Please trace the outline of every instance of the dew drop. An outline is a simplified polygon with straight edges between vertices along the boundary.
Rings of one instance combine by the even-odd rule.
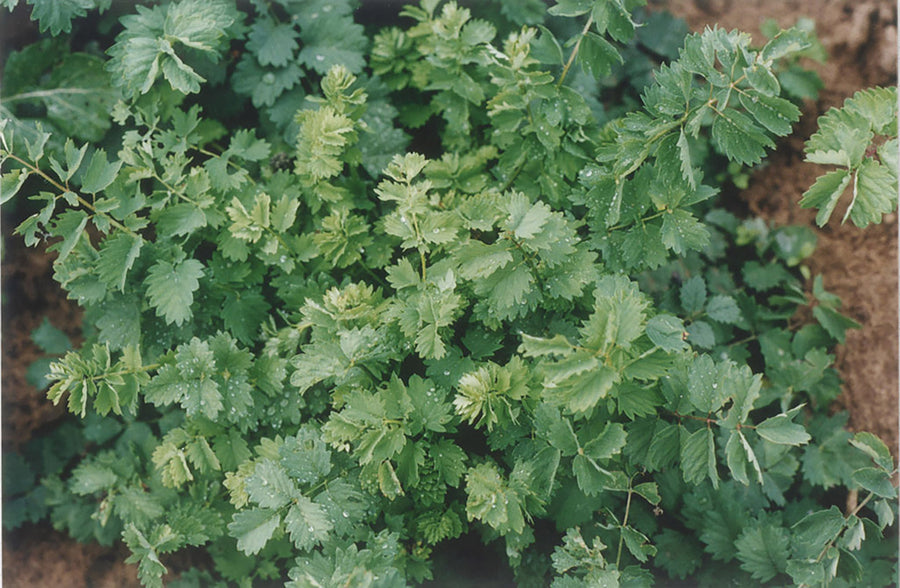
[[[342,517],[344,518],[348,518],[349,517],[349,513],[347,511],[343,511],[342,513]]]
[[[323,62],[325,58],[324,57],[323,55],[319,54],[318,53],[315,57],[315,59],[319,62]]]
[[[271,85],[275,83],[275,76],[272,72],[267,72],[262,78],[263,83]]]

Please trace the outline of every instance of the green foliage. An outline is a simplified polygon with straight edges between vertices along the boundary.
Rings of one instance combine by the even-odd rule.
[[[49,50],[66,44],[47,39],[11,55],[4,70],[3,197],[33,201],[15,231],[30,246],[50,238],[55,279],[85,310],[85,343],[77,350],[47,324],[33,335],[50,355],[48,397],[80,417],[5,459],[4,497],[8,528],[44,517],[80,540],[124,541],[144,585],[160,586],[173,552],[198,546],[210,555],[209,569],[188,571],[173,585],[238,585],[287,580],[287,586],[398,586],[423,582],[450,540],[495,542],[523,585],[649,585],[655,578],[712,584],[863,582],[890,564],[896,501],[894,458],[877,436],[846,431],[846,417],[825,412],[841,389],[830,351],[856,324],[803,262],[816,247],[812,231],[734,217],[716,196],[716,156],[738,165],[755,165],[797,119],[798,78],[796,57],[816,51],[807,27],[777,33],[760,49],[744,34],[715,28],[693,36],[630,0],[564,0],[552,4],[495,0],[469,8],[428,0],[401,9],[407,26],[366,27],[353,21],[356,3],[283,0],[243,4],[183,0],[134,8],[105,57]],[[896,135],[884,89],[861,94],[809,141],[820,155],[832,134]],[[871,166],[891,170],[888,156],[862,154],[845,165],[860,181],[859,211],[870,210]],[[59,33],[89,5],[33,3],[35,19]],[[641,98],[607,107],[610,76],[621,76]],[[656,70],[632,53],[645,50],[667,60]],[[831,504],[846,490],[856,497],[844,513]]]
[[[863,89],[846,100],[841,108],[832,108],[818,120],[818,131],[810,137],[805,146],[806,160],[815,163],[840,167],[819,177],[801,199],[801,206],[819,209],[816,219],[818,226],[826,225],[847,187],[851,188],[852,198],[841,221],[851,219],[856,226],[864,227],[871,223],[880,223],[883,216],[896,209],[898,185],[897,176],[898,145],[897,130],[897,87]]]

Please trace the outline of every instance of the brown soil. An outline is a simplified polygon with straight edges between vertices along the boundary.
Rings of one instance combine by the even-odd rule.
[[[816,18],[818,33],[830,56],[826,65],[814,65],[826,85],[817,103],[808,104],[796,137],[783,141],[764,168],[755,173],[748,189],[741,195],[751,212],[781,224],[814,224],[814,213],[799,208],[797,201],[823,169],[803,162],[802,143],[814,129],[815,117],[864,87],[897,83],[897,16],[895,4],[888,0],[651,0],[651,7],[666,9],[686,19],[694,31],[717,22],[721,27],[745,29],[761,41],[759,26],[765,18],[774,18],[783,26],[790,26],[802,15]],[[826,287],[842,297],[844,311],[862,324],[862,329],[848,333],[846,343],[837,349],[837,367],[846,383],[839,405],[850,411],[852,428],[877,433],[895,449],[898,444],[898,416],[897,218],[894,214],[882,224],[861,230],[834,222],[817,232],[820,246],[809,264],[814,273],[823,273]],[[57,419],[64,410],[48,404],[43,395],[25,382],[25,369],[41,354],[29,336],[44,316],[76,340],[79,336],[80,314],[50,279],[50,260],[43,252],[25,249],[17,238],[8,239],[2,265],[4,312],[2,324],[2,440],[4,450],[17,449],[38,429]],[[4,533],[2,574],[5,585],[17,587],[73,587],[138,586],[135,566],[123,564],[124,549],[79,544],[44,525],[26,527],[14,533]]]

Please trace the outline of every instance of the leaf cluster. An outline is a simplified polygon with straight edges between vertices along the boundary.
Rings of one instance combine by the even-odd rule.
[[[755,165],[800,116],[781,83],[798,55],[816,48],[807,30],[790,29],[755,49],[746,34],[715,28],[671,42],[647,36],[660,22],[636,14],[631,0],[562,0],[548,7],[496,0],[477,9],[431,0],[403,7],[401,24],[369,30],[354,22],[352,2],[177,2],[135,7],[105,58],[68,53],[27,66],[48,40],[11,56],[4,74],[15,93],[2,130],[3,198],[30,199],[35,208],[14,230],[31,246],[50,239],[55,279],[85,310],[87,341],[77,350],[56,345],[48,328],[35,335],[59,358],[50,365],[50,397],[81,419],[8,462],[23,482],[3,489],[16,524],[44,516],[79,539],[126,543],[144,585],[161,586],[170,553],[196,546],[209,552],[212,568],[183,574],[184,585],[278,580],[290,585],[404,585],[430,579],[440,550],[457,537],[499,545],[519,582],[557,585],[650,585],[655,576],[709,582],[869,582],[872,569],[883,569],[896,513],[893,458],[877,436],[845,431],[846,417],[826,413],[840,389],[831,351],[856,324],[804,262],[816,246],[811,230],[734,217],[705,180],[713,151],[739,165]],[[634,105],[598,123],[599,81],[627,64],[619,52],[634,39],[667,57]],[[811,143],[817,154],[839,133],[891,134],[886,90],[874,90],[829,117]],[[62,67],[71,59],[82,63],[116,102],[105,118],[84,117],[81,135],[54,108],[53,97],[76,95]],[[238,124],[217,108],[216,92],[248,96],[255,113]],[[45,104],[47,116],[32,123],[16,103]],[[47,460],[60,434],[81,450]],[[839,488],[857,497],[844,513],[832,505]]]

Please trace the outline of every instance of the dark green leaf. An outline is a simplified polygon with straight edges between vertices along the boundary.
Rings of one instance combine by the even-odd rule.
[[[894,499],[897,497],[897,489],[893,484],[889,472],[878,468],[862,468],[853,472],[852,477],[853,481],[865,490],[883,498]]]

